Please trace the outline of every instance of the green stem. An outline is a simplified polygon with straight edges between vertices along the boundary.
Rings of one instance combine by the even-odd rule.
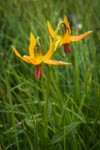
[[[48,74],[47,78],[46,91],[46,95],[45,108],[44,112],[45,124],[44,133],[46,138],[48,135],[48,121],[49,107],[49,94],[50,80],[50,69],[48,65]]]
[[[55,50],[55,45],[58,33],[59,30],[61,26],[64,22],[63,21],[59,22],[59,23],[55,31],[54,41],[53,48],[53,53]]]

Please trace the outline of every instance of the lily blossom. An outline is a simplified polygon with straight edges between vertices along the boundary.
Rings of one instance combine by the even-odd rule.
[[[32,33],[30,33],[30,40],[29,51],[29,55],[27,55],[21,56],[14,46],[11,46],[16,56],[23,60],[24,61],[31,64],[35,65],[35,77],[36,79],[40,79],[42,76],[42,63],[44,63],[52,65],[70,65],[71,63],[64,62],[50,59],[51,58],[53,53],[52,52],[53,47],[51,36],[50,39],[50,44],[49,49],[46,54],[43,55],[43,51],[40,40],[38,37],[37,41]]]
[[[64,45],[64,49],[65,53],[70,53],[71,52],[70,43],[71,42],[75,42],[80,40],[84,38],[88,35],[92,33],[94,31],[90,31],[83,33],[84,34],[73,36],[75,35],[71,35],[71,30],[68,20],[66,16],[64,16],[64,21],[62,23],[62,27],[61,25],[62,31],[62,35],[57,35],[56,38],[57,42],[56,46],[57,44],[59,48],[61,45]],[[50,34],[54,39],[56,34],[56,33],[53,29],[49,21],[47,21],[48,31],[49,29]]]

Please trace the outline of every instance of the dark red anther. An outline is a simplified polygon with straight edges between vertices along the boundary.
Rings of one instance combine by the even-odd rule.
[[[40,65],[35,65],[35,79],[40,79],[42,76],[42,64],[38,64]]]
[[[70,43],[66,43],[68,44],[64,44],[64,52],[67,53],[71,53],[72,51],[70,45]]]

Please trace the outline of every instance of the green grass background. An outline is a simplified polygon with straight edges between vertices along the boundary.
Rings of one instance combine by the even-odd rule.
[[[61,0],[19,0],[0,0],[0,144],[2,150],[100,150],[100,51],[100,12],[100,4],[99,0],[93,1],[95,0]],[[34,80],[34,66],[26,63],[16,57],[11,48],[12,43],[17,48],[21,55],[28,54],[29,39],[30,31],[36,36],[40,36],[44,44],[44,52],[48,51],[49,43],[49,34],[46,23],[48,19],[55,29],[59,20],[64,17],[64,15],[68,16],[72,14],[75,16],[83,26],[82,30],[78,30],[77,26],[73,26],[73,35],[80,34],[90,30],[95,32],[84,39],[76,43],[71,43],[72,53],[66,55],[63,51],[63,47],[60,47],[52,59],[54,59],[72,62],[72,66],[48,66],[43,63],[43,76],[41,80]]]

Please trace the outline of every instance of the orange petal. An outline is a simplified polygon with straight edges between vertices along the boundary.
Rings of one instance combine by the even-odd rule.
[[[50,46],[48,51],[43,57],[43,59],[49,59],[52,55],[52,50],[53,46],[52,45],[52,40],[50,36]]]
[[[38,64],[42,63],[42,59],[40,58],[32,58],[34,57],[24,55],[23,57],[29,62],[35,65],[39,65]]]
[[[30,34],[30,39],[29,52],[30,56],[34,57],[34,48],[36,44],[36,40],[33,34],[31,32]]]
[[[48,20],[47,22],[48,29],[49,31],[51,36],[54,38],[55,34],[55,32],[51,26],[50,22]]]
[[[60,44],[58,45],[60,46],[64,44],[70,43],[70,37],[68,31],[68,29]]]
[[[55,32],[51,26],[51,25],[49,21],[47,21],[48,30],[49,30],[50,34],[54,39],[55,36]],[[57,34],[57,38],[56,36],[57,40],[61,39],[62,36],[58,35]]]
[[[68,30],[67,31],[63,39],[63,44],[68,43],[70,43],[70,38]]]
[[[63,61],[50,60],[51,59],[43,61],[44,63],[52,65],[71,65],[71,63],[61,62]]]
[[[30,63],[26,60],[28,59],[23,58],[19,53],[14,46],[11,46],[16,56],[25,61],[28,63]]]
[[[73,42],[78,41],[84,38],[88,35],[92,33],[94,31],[87,31],[89,32],[85,32],[85,33],[78,36],[70,36],[70,40]]]
[[[36,61],[36,63],[34,64],[38,65],[42,63],[43,61],[43,57],[39,57],[35,59]]]
[[[69,34],[71,35],[71,31],[70,26],[68,20],[66,16],[64,16],[64,23],[65,23],[69,30]]]

